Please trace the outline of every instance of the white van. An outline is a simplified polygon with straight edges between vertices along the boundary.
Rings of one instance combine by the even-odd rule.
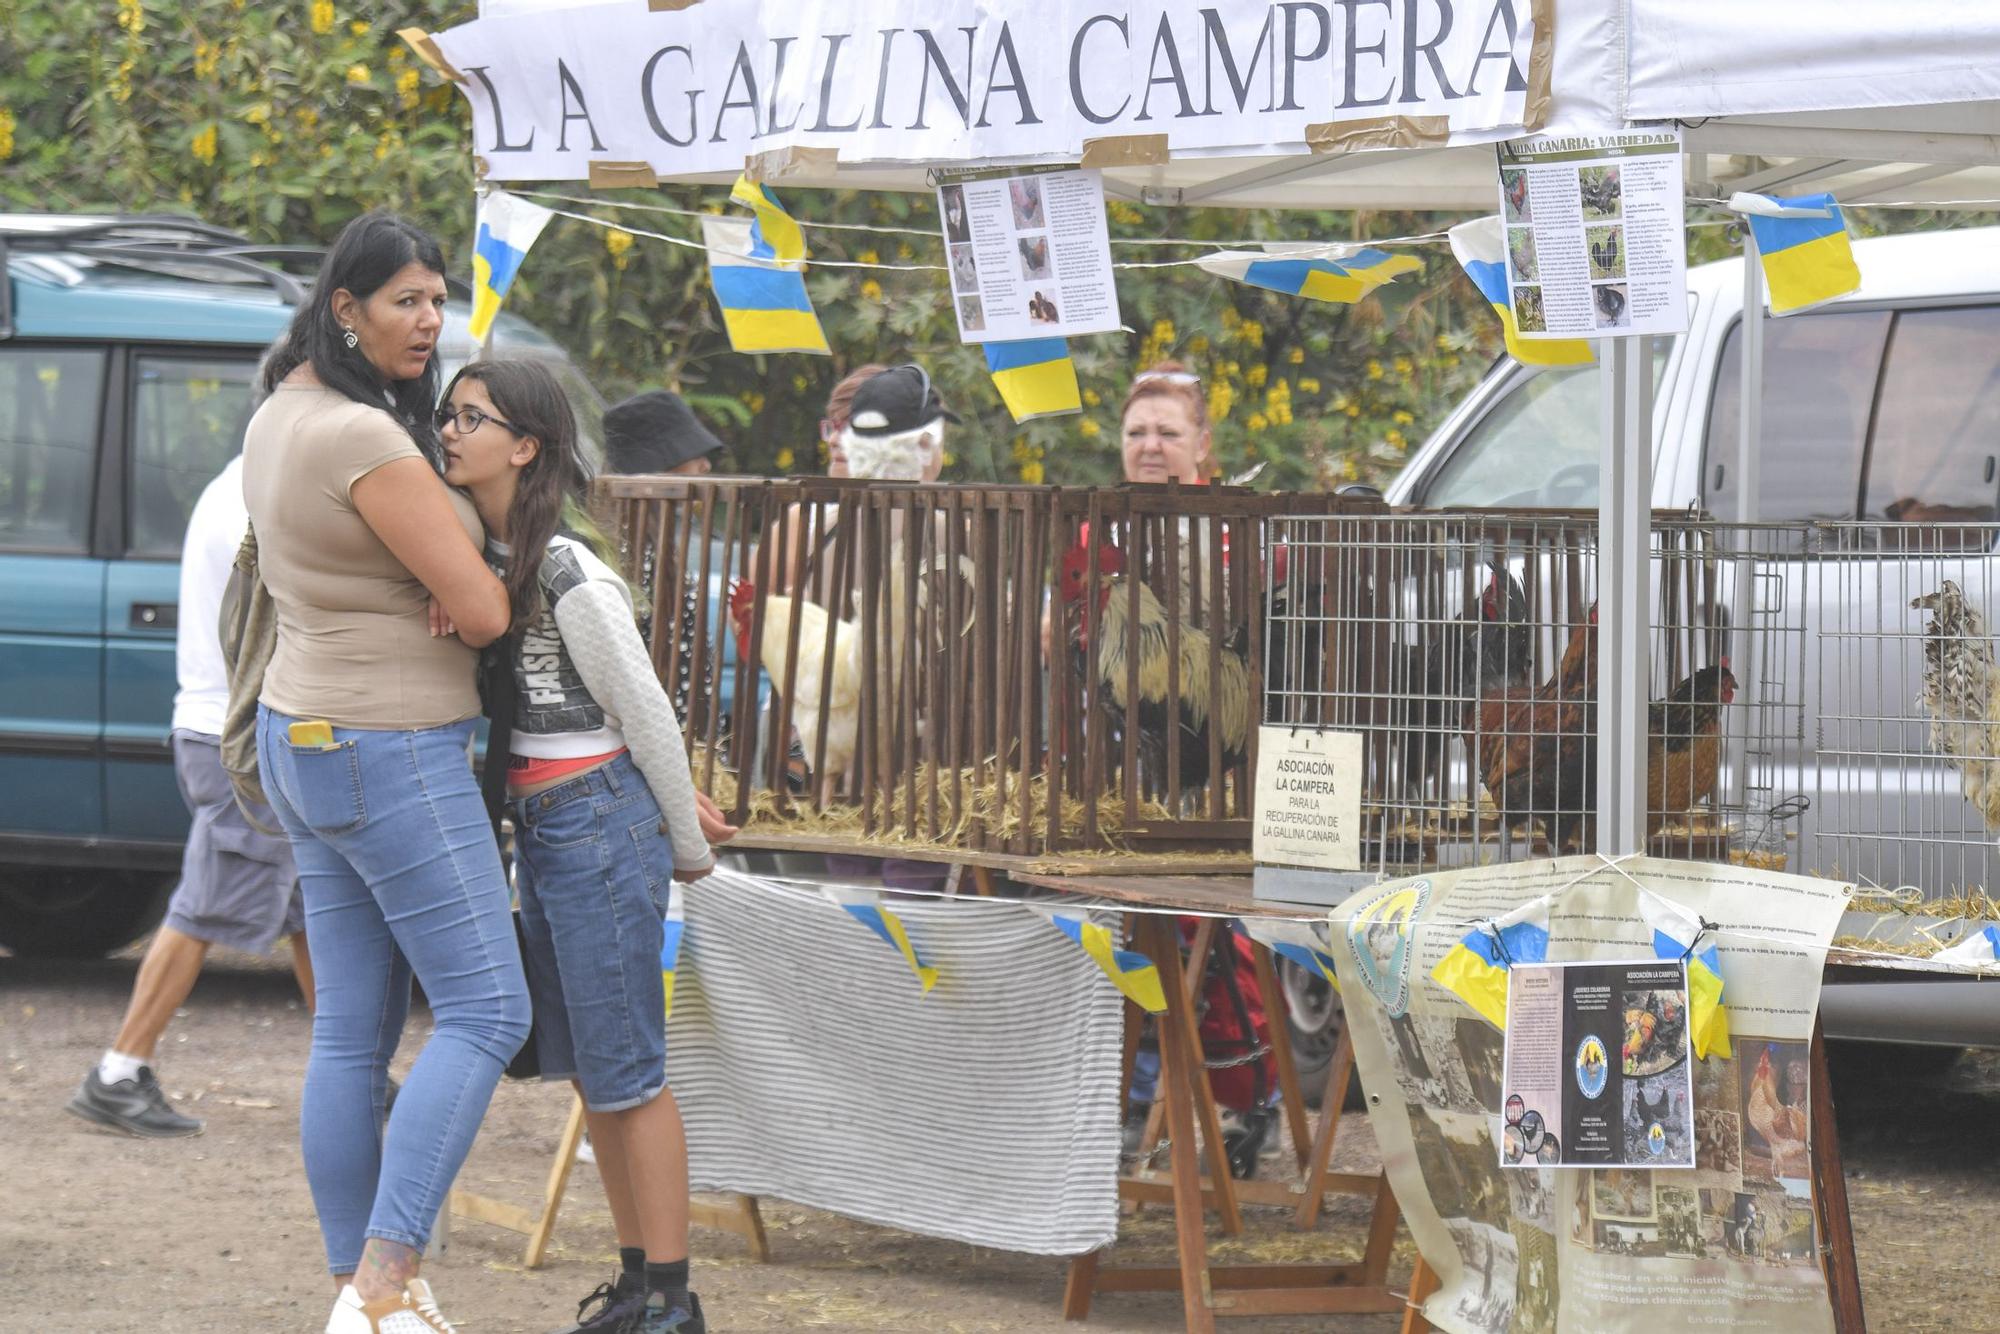
[[[1767,322],[1757,520],[1805,523],[1794,558],[1772,562],[1756,581],[1760,610],[1783,598],[1787,623],[1804,626],[1803,679],[1788,684],[1802,706],[1803,726],[1771,757],[1773,790],[1811,795],[1794,843],[1793,868],[1946,899],[1970,890],[2000,890],[1995,833],[1961,795],[1961,774],[1933,750],[1916,698],[1921,688],[1924,614],[1908,604],[1952,579],[1991,624],[2000,606],[2000,418],[2000,228],[1902,235],[1855,242],[1862,289],[1822,308]],[[1593,508],[1598,501],[1601,378],[1595,367],[1534,369],[1504,358],[1419,449],[1386,494],[1394,506]],[[1736,482],[1743,330],[1743,261],[1733,258],[1689,271],[1690,332],[1655,342],[1654,509],[1699,509],[1726,521],[1742,512]],[[1829,988],[1825,1008],[1830,1036],[2000,1047],[2000,987],[1895,984]]]

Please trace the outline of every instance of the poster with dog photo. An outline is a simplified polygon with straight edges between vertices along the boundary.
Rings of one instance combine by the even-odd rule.
[[[1019,168],[949,173],[936,192],[962,341],[982,343],[1112,332],[1121,326],[1100,171],[1069,168],[1033,170]]]
[[[1500,151],[1499,211],[1506,224],[1510,302],[1522,338],[1578,339],[1635,334],[1678,334],[1687,330],[1682,148],[1678,129],[1649,129],[1602,136],[1537,137],[1505,143]]]

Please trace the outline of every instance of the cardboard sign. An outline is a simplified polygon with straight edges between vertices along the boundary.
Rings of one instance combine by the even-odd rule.
[[[1253,855],[1257,862],[1337,870],[1359,870],[1362,864],[1360,834],[1360,800],[1364,777],[1362,738],[1358,733],[1265,726],[1260,728],[1253,833]]]

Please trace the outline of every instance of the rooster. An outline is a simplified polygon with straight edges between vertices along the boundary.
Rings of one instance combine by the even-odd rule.
[[[1929,740],[1934,749],[1951,759],[1960,773],[1964,797],[1977,810],[1989,831],[2000,830],[2000,700],[1992,644],[1980,613],[1967,603],[1958,584],[1946,579],[1938,591],[1913,599],[1911,607],[1932,613],[1925,628],[1923,686],[1918,703],[1930,717]]]
[[[1136,724],[1142,755],[1155,773],[1165,772],[1170,727],[1180,728],[1178,786],[1184,791],[1202,788],[1209,780],[1210,724],[1217,726],[1222,766],[1226,769],[1247,757],[1250,720],[1255,701],[1244,635],[1234,635],[1219,648],[1219,676],[1211,680],[1209,634],[1185,623],[1178,628],[1178,699],[1169,700],[1168,624],[1164,607],[1147,583],[1126,579],[1124,553],[1111,545],[1098,547],[1096,579],[1089,578],[1087,550],[1079,545],[1065,553],[1060,568],[1059,591],[1064,603],[1074,611],[1073,643],[1088,654],[1085,600],[1091,584],[1097,586],[1098,644],[1087,677],[1115,726],[1123,726],[1127,716],[1128,648],[1134,593],[1137,599],[1138,656]]]
[[[1506,194],[1514,215],[1517,219],[1525,212],[1528,192],[1528,184],[1525,171],[1514,175],[1505,185]]]
[[[1745,1110],[1747,1121],[1769,1148],[1772,1175],[1780,1177],[1807,1177],[1810,1169],[1807,1140],[1807,1114],[1803,1106],[1788,1103],[1780,1094],[1770,1047],[1766,1046],[1761,1055],[1749,1087]]]
[[[1546,822],[1551,847],[1560,851],[1588,818],[1595,796],[1595,729],[1598,625],[1594,604],[1586,621],[1574,630],[1552,677],[1541,686],[1509,685],[1481,695],[1475,715],[1475,732],[1467,738],[1476,755],[1480,776],[1506,823],[1540,817]]]
[[[1615,274],[1619,251],[1618,234],[1614,230],[1600,241],[1590,242],[1588,248],[1593,263],[1599,271],[1607,275]]]
[[[1443,763],[1447,734],[1464,730],[1466,713],[1476,699],[1526,683],[1533,644],[1526,595],[1519,581],[1498,561],[1491,563],[1492,575],[1478,603],[1478,632],[1469,634],[1466,613],[1447,625],[1431,627],[1423,647],[1415,651],[1422,663],[1422,690],[1413,705],[1412,728],[1405,740],[1403,773],[1409,787],[1419,791],[1437,775]]]
[[[829,612],[809,599],[798,603],[799,617],[797,656],[789,709],[807,764],[816,763],[819,741],[823,733],[826,750],[821,778],[830,783],[852,769],[856,753],[862,676],[861,633],[854,621],[840,620],[833,625],[831,690],[822,698],[827,662]],[[784,595],[765,597],[759,661],[776,689],[782,690],[795,600]],[[759,595],[750,581],[737,581],[730,595],[729,612],[736,633],[740,659],[749,660],[753,611]]]
[[[1707,798],[1718,781],[1720,707],[1733,701],[1737,685],[1725,655],[1717,664],[1699,670],[1679,683],[1665,700],[1649,706],[1647,835],[1656,834],[1667,819],[1680,816]]]

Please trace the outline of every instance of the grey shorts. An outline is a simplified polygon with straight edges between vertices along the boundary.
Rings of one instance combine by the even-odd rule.
[[[220,758],[219,738],[177,729],[171,736],[178,784],[192,818],[180,878],[166,913],[165,924],[186,935],[209,943],[260,953],[269,950],[276,939],[303,931],[303,911],[289,843],[282,834],[266,834],[249,823],[239,808]],[[257,810],[258,819],[272,829],[279,829],[276,815],[266,805]]]

